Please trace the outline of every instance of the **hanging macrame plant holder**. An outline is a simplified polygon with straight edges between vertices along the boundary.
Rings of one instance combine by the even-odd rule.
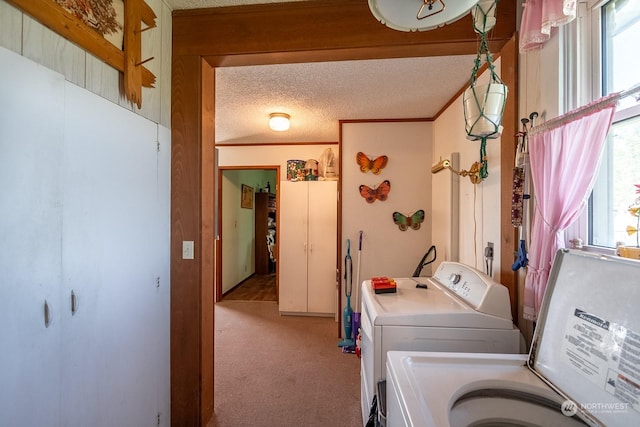
[[[463,103],[467,138],[471,140],[481,140],[480,155],[480,161],[482,165],[480,172],[480,178],[485,179],[488,175],[487,169],[486,140],[500,138],[502,131],[502,119],[508,90],[506,86],[495,72],[493,58],[489,50],[486,33],[492,29],[495,24],[495,10],[497,6],[497,0],[481,0],[472,10],[474,29],[480,36],[480,43],[470,81],[470,85],[463,95]],[[489,83],[477,85],[477,81],[483,55],[485,56],[490,76]]]

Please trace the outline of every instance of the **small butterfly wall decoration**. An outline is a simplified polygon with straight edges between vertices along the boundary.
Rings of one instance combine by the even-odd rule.
[[[401,231],[405,231],[409,228],[414,230],[418,230],[425,218],[425,212],[421,209],[410,215],[406,216],[399,212],[393,212],[393,219],[394,223],[398,226]]]
[[[388,156],[384,155],[378,157],[374,159],[369,158],[367,155],[359,151],[356,155],[356,159],[357,163],[360,167],[361,172],[365,173],[370,171],[374,174],[379,175],[386,166],[388,162]]]
[[[383,201],[387,200],[390,190],[391,186],[389,180],[385,180],[376,187],[372,188],[366,185],[360,185],[359,190],[361,196],[365,199],[367,203],[374,203],[376,200]]]

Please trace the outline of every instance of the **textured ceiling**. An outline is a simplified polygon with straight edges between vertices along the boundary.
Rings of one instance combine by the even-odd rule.
[[[232,67],[224,67],[216,69],[216,143],[332,142],[339,140],[339,120],[419,118],[433,117],[469,80],[474,56],[457,56],[376,60]],[[263,3],[280,3],[285,1],[269,0],[165,0],[172,9],[187,9]],[[285,132],[271,131],[268,127],[268,115],[274,112],[283,112],[291,115],[291,129]]]
[[[315,142],[338,141],[339,120],[366,119],[428,118],[434,116],[469,80],[473,63],[474,56],[414,58],[254,66],[220,68],[216,70],[216,142],[227,143],[294,142]],[[283,112],[291,115],[291,129],[285,132],[273,132],[268,127],[268,115],[274,112]]]

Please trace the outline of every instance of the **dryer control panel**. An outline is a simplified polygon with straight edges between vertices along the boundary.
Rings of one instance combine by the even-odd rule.
[[[474,268],[461,263],[445,261],[441,263],[433,277],[436,280],[470,305],[476,310],[485,313],[512,320],[509,296],[507,288],[484,273]]]

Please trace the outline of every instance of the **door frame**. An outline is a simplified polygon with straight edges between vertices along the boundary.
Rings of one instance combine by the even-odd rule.
[[[281,165],[267,165],[263,166],[247,165],[245,166],[219,166],[216,181],[217,194],[218,200],[216,213],[218,234],[216,238],[215,280],[215,303],[222,301],[222,260],[224,248],[222,220],[222,210],[223,206],[222,197],[222,179],[224,171],[233,170],[275,170],[276,174],[275,191],[276,198],[276,260],[280,259],[279,258],[279,230],[278,226],[280,215],[280,195],[279,186]],[[276,293],[277,302],[279,302],[279,263],[276,261]]]
[[[249,65],[469,54],[477,52],[477,36],[466,18],[431,31],[405,33],[391,30],[373,18],[366,2],[359,0],[319,0],[311,2],[278,3],[191,10],[175,10],[172,15],[171,124],[172,155],[171,224],[171,417],[173,425],[204,426],[214,415],[214,316],[215,225],[214,221],[215,155],[215,67]],[[501,2],[497,10],[497,23],[490,35],[489,47],[492,52],[502,51],[503,71],[509,76],[506,82],[514,96],[508,98],[503,121],[505,135],[514,135],[519,125],[517,116],[518,62],[516,26],[518,6],[513,2]],[[510,178],[504,173],[500,183],[504,194],[501,200],[501,281],[511,290],[512,306],[517,298],[516,275],[510,268],[517,243],[515,232],[510,222]],[[502,144],[501,167],[510,171],[516,154],[509,144]],[[195,260],[182,260],[182,241],[195,241]]]

